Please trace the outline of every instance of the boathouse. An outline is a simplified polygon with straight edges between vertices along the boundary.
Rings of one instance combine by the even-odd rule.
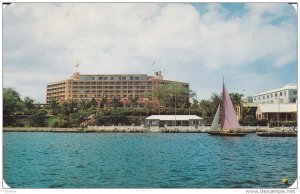
[[[259,104],[257,109],[256,112],[256,118],[260,120],[263,119],[269,120],[270,124],[277,126],[278,124],[279,126],[282,125],[282,122],[287,121],[296,121],[297,109],[297,104],[295,103],[290,103],[288,104]]]
[[[151,115],[145,119],[145,126],[150,128],[150,131],[158,131],[161,129],[159,128],[174,127],[181,128],[198,129],[199,126],[203,125],[203,118],[200,117],[195,115]]]

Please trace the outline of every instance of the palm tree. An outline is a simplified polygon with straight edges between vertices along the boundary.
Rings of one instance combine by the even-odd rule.
[[[57,114],[57,108],[59,104],[58,102],[55,98],[51,98],[49,102],[49,104],[52,110],[52,114],[55,115]]]
[[[104,95],[100,97],[100,108],[102,107],[106,107],[104,106],[106,105],[108,100],[107,96]]]
[[[144,104],[143,102],[144,108],[146,111],[147,117],[149,114],[150,109],[151,111],[151,105],[149,101],[148,99]]]
[[[93,98],[90,100],[91,108],[96,108],[97,106],[97,102],[95,98]]]
[[[34,109],[34,100],[29,97],[25,97],[24,99],[24,103],[26,110],[26,114],[30,114],[34,112],[33,107]]]
[[[112,98],[112,104],[115,109],[117,109],[115,108],[121,105],[120,99],[121,101],[120,97],[114,96]]]
[[[243,98],[242,100],[243,94],[235,93],[230,93],[229,95],[232,101],[233,105],[235,109],[235,111],[237,111],[237,107],[242,105],[243,103]]]
[[[77,111],[78,109],[78,105],[77,101],[76,101],[72,99],[73,100],[71,100],[68,102],[69,112],[73,113]]]
[[[133,106],[131,107],[136,107],[136,106],[138,102],[139,97],[137,96],[129,96],[129,100],[131,105]]]

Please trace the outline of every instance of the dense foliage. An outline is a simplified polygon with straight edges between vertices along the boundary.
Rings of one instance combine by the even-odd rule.
[[[93,99],[86,101],[83,100],[77,101],[72,100],[61,103],[52,98],[48,105],[42,106],[34,103],[34,100],[29,97],[21,98],[18,92],[11,88],[4,88],[3,93],[3,122],[4,126],[33,127],[84,127],[88,125],[139,125],[144,123],[144,118],[150,115],[157,114],[186,114],[194,114],[204,118],[205,124],[210,124],[221,101],[221,96],[213,93],[210,99],[198,101],[194,92],[182,86],[175,84],[167,84],[157,88],[155,95],[156,101],[151,101],[141,102],[139,98],[131,95],[127,102],[122,101],[120,98],[116,97],[109,99],[104,95],[98,99]],[[267,121],[263,120],[256,120],[253,115],[246,115],[243,120],[239,120],[241,125],[267,125]],[[231,93],[230,96],[235,107],[241,105],[242,101],[242,94],[235,93]],[[290,122],[285,125],[293,125]]]

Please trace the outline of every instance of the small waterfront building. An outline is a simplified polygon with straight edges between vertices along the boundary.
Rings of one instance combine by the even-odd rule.
[[[278,103],[280,104],[259,104],[256,111],[256,118],[260,120],[263,119],[264,119],[268,120],[271,125],[275,126],[282,125],[282,122],[287,121],[296,121],[297,119],[297,105],[296,103],[282,104]]]
[[[150,128],[150,131],[154,131],[159,130],[160,127],[164,127],[171,126],[175,127],[176,126],[180,126],[184,127],[189,126],[194,129],[198,129],[199,126],[203,125],[203,118],[200,117],[195,115],[151,115],[145,119],[145,126]]]
[[[280,88],[275,89],[267,91],[257,94],[253,96],[253,103],[258,104],[266,104],[264,103],[271,104],[276,104],[281,103],[279,104],[288,103],[296,103],[297,99],[297,85],[292,83],[293,84],[288,84]]]

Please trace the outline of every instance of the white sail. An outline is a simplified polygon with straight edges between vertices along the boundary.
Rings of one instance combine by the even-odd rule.
[[[218,130],[219,120],[220,106],[219,104],[217,111],[215,115],[210,129],[213,130]]]

